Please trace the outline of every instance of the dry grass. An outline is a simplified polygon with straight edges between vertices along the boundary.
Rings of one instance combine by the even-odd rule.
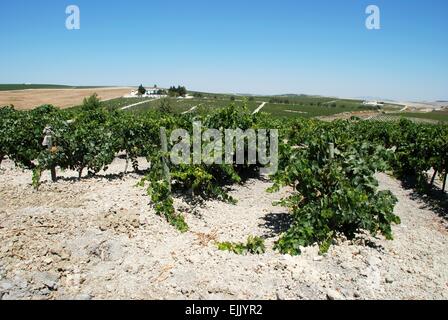
[[[218,230],[214,229],[210,234],[198,232],[194,232],[195,235],[197,240],[200,245],[205,247],[208,246],[209,243],[213,241],[217,241],[218,237],[217,234]]]
[[[66,108],[81,104],[84,98],[90,96],[94,93],[97,93],[102,100],[106,100],[120,97],[131,92],[132,88],[128,87],[118,87],[114,88],[69,89],[34,89],[11,91],[0,91],[0,106],[14,105],[15,109],[22,110],[32,109],[38,106],[46,104],[51,104],[61,108]]]

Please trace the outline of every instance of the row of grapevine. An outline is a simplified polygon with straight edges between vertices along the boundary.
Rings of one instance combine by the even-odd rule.
[[[59,110],[51,106],[43,106],[30,111],[17,111],[11,108],[0,108],[1,119],[0,134],[0,155],[7,156],[19,166],[34,171],[36,185],[37,187],[40,173],[53,167],[78,171],[80,177],[85,169],[94,174],[102,170],[106,170],[119,152],[124,152],[137,170],[137,157],[147,155],[153,148],[160,119],[152,116],[140,117],[120,111],[109,111],[101,107],[100,101],[94,96],[85,101],[83,107],[75,112]],[[47,126],[51,127],[54,134],[53,140],[54,146],[49,150],[42,145],[43,131]]]
[[[406,120],[390,123],[385,123],[351,120],[330,122],[301,119],[274,119],[265,114],[252,115],[246,107],[231,106],[206,113],[192,113],[184,115],[163,114],[159,112],[136,114],[102,108],[97,98],[93,96],[85,101],[81,108],[65,111],[49,106],[44,106],[31,111],[21,112],[8,108],[0,108],[0,159],[6,156],[20,166],[34,170],[34,183],[38,186],[40,173],[53,167],[79,171],[80,178],[84,169],[94,174],[107,168],[119,152],[125,152],[135,169],[138,169],[137,157],[146,156],[151,164],[151,169],[141,182],[142,186],[146,185],[156,212],[179,230],[185,232],[189,228],[183,216],[175,210],[173,196],[178,193],[188,194],[195,201],[212,198],[230,202],[237,202],[227,194],[227,186],[241,182],[257,169],[258,165],[240,164],[207,164],[177,165],[166,162],[168,155],[163,151],[159,128],[165,127],[168,137],[173,129],[182,128],[193,134],[193,121],[201,121],[204,128],[216,128],[222,132],[226,129],[278,129],[280,134],[279,145],[279,171],[271,177],[274,185],[270,191],[274,191],[283,186],[291,186],[295,189],[290,197],[283,199],[280,203],[290,208],[293,220],[289,230],[282,235],[275,246],[282,253],[299,254],[301,247],[319,243],[322,252],[326,252],[334,239],[342,235],[352,238],[360,232],[380,233],[392,240],[391,225],[401,221],[393,213],[396,199],[390,191],[379,191],[374,174],[379,171],[391,170],[399,177],[415,176],[422,187],[428,181],[427,172],[432,169],[446,180],[448,152],[448,125],[416,124]],[[42,146],[42,132],[50,124],[55,134],[53,148],[47,149]],[[170,171],[170,179],[166,175],[166,165]]]
[[[228,185],[242,182],[244,175],[257,169],[256,165],[238,164],[234,161],[233,165],[227,164],[181,164],[177,165],[170,163],[169,168],[172,181],[166,181],[163,166],[163,153],[154,153],[150,156],[151,170],[142,183],[149,182],[148,193],[153,201],[157,213],[166,217],[169,222],[179,230],[183,232],[187,231],[188,227],[182,216],[176,213],[173,204],[173,194],[180,192],[190,194],[196,201],[211,198],[232,203],[236,202],[226,191]],[[203,128],[218,128],[223,134],[225,129],[238,129],[246,130],[257,126],[259,116],[252,116],[247,107],[238,107],[232,105],[226,108],[220,109],[210,114],[189,114],[176,117],[182,121],[177,123],[180,127],[188,131],[191,136],[193,135],[193,121],[201,121]],[[224,159],[224,153],[213,155]],[[171,131],[168,130],[168,137]]]
[[[353,130],[353,125],[346,121],[328,123],[309,120],[298,120],[293,123],[289,129],[285,130],[284,143],[281,148],[281,168],[273,178],[275,183],[271,191],[277,190],[282,186],[290,186],[294,188],[293,194],[279,203],[291,209],[293,221],[289,230],[281,236],[276,245],[282,253],[299,254],[302,247],[318,243],[321,253],[325,253],[335,238],[341,235],[351,239],[364,230],[374,235],[380,233],[392,240],[391,223],[400,223],[400,219],[393,214],[396,198],[390,191],[377,191],[378,183],[374,176],[376,172],[388,169],[387,162],[393,155],[392,151],[378,145],[359,140]]]
[[[381,123],[373,122],[361,122],[357,123],[355,129],[356,133],[360,139],[373,143],[380,144],[388,148],[395,148],[394,156],[391,160],[390,163],[396,175],[400,178],[415,177],[419,188],[428,188],[428,172],[432,168],[435,172],[432,181],[437,173],[444,182],[446,180],[448,169],[448,126],[444,125],[418,124],[406,119],[402,119],[398,122]]]

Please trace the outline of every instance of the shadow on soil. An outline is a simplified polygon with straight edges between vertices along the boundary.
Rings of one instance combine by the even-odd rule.
[[[288,213],[285,212],[281,213],[270,213],[263,217],[264,222],[258,226],[264,228],[268,231],[265,232],[264,237],[268,238],[272,238],[277,236],[286,231],[290,228],[293,221],[292,216]]]
[[[136,175],[143,177],[147,174],[147,170],[140,170],[138,171],[128,171],[127,173],[111,174],[98,174],[88,173],[87,175],[83,176],[79,179],[78,177],[58,177],[58,180],[62,181],[71,182],[85,181],[97,179],[105,179],[109,181],[121,180],[125,177],[131,174]]]
[[[419,189],[415,179],[411,177],[412,178],[401,179],[401,184],[404,189],[412,191],[410,195],[411,199],[418,201],[422,204],[421,208],[433,211],[437,214],[442,218],[448,221],[448,195],[446,191],[444,193],[440,188],[435,186],[429,187],[424,190]]]
[[[199,192],[195,194],[192,189],[187,189],[181,185],[174,185],[173,191],[173,195],[177,198],[181,199],[191,207],[195,209],[199,207],[203,207],[208,200],[218,200],[231,203],[234,201],[236,205],[238,200],[237,198],[226,198],[230,192],[234,190],[236,185],[233,181],[225,179],[220,180],[214,182],[218,188],[218,190],[223,191],[221,195],[210,193]],[[242,181],[238,184],[243,186],[248,183],[248,181],[255,179],[263,181],[268,181],[268,179],[259,175],[259,168],[254,166],[250,168],[246,168],[240,172],[237,172]]]

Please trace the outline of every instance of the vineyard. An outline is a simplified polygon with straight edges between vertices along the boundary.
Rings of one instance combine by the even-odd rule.
[[[298,116],[308,118],[333,115],[346,112],[361,111],[371,111],[373,108],[362,106],[361,101],[339,100],[341,99],[334,100],[327,98],[314,97],[290,98],[286,99],[263,97],[231,97],[230,96],[204,96],[191,99],[181,100],[174,98],[165,99],[169,104],[174,113],[188,113],[192,108],[207,109],[215,110],[227,107],[231,104],[240,107],[244,105],[253,113],[263,102],[267,102],[263,111],[277,117],[294,117]],[[160,108],[160,100],[151,100],[132,108],[132,112],[140,113]],[[103,105],[113,109],[126,105],[126,99],[122,98],[104,102]],[[276,101],[282,101],[282,103],[276,103]],[[137,97],[135,102],[139,102]]]
[[[205,110],[212,109],[219,109],[227,106],[233,102],[231,100],[199,99],[193,99],[181,100],[174,98],[168,98],[162,100],[169,105],[172,113],[180,114],[189,112],[193,109]],[[141,113],[157,109],[160,109],[161,101],[159,100],[154,100],[142,104],[132,108],[131,112]],[[250,110],[255,110],[259,104],[255,102],[249,102],[247,106]],[[233,101],[234,104],[241,107],[243,105],[243,101]]]
[[[213,318],[267,318],[287,311],[285,305],[272,300],[292,300],[300,313],[308,300],[448,300],[448,68],[447,59],[448,1],[313,1],[286,1],[276,4],[245,1],[130,1],[115,2],[97,1],[45,1],[41,2],[3,1],[0,9],[6,41],[0,62],[0,186],[0,302],[50,300],[133,300],[156,301],[149,312],[159,311],[176,319]]]
[[[139,170],[138,157],[146,157],[152,165],[139,185],[146,186],[155,211],[181,232],[185,232],[189,229],[181,213],[176,211],[173,204],[173,195],[179,193],[190,194],[193,202],[212,198],[234,203],[234,199],[227,193],[228,186],[243,183],[244,179],[258,170],[260,166],[251,164],[206,164],[180,165],[166,164],[166,155],[162,152],[159,127],[164,127],[169,133],[178,127],[193,133],[192,122],[200,120],[206,128],[235,129],[239,128],[243,130],[261,128],[278,129],[280,133],[279,158],[279,171],[271,177],[275,185],[268,191],[273,192],[287,186],[293,188],[293,193],[279,203],[290,209],[292,220],[289,228],[276,243],[276,249],[283,253],[300,254],[301,248],[318,243],[323,255],[337,238],[342,235],[352,240],[359,232],[367,231],[374,235],[379,233],[392,240],[391,225],[400,223],[400,219],[393,214],[396,197],[389,191],[378,191],[375,173],[390,171],[400,178],[415,177],[419,189],[429,188],[428,171],[434,170],[431,183],[440,176],[444,191],[448,167],[448,126],[416,124],[406,120],[386,123],[352,120],[327,123],[308,119],[274,120],[265,114],[252,115],[247,106],[232,105],[206,113],[178,114],[155,111],[142,114],[126,113],[113,108],[104,108],[96,96],[91,96],[81,107],[69,110],[60,110],[50,106],[43,106],[31,111],[21,112],[8,107],[0,109],[0,159],[7,157],[18,166],[32,171],[32,184],[38,191],[42,172],[53,169],[78,171],[79,180],[85,174],[92,176],[107,168],[120,153],[126,156],[125,174],[130,163],[135,171]],[[49,126],[54,134],[50,148],[42,147],[43,131]],[[171,179],[166,179],[165,164],[169,167]]]

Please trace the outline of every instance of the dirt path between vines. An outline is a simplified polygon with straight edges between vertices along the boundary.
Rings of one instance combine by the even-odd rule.
[[[18,170],[8,161],[3,162],[0,176],[0,298],[6,299],[294,299],[448,299],[448,236],[446,223],[418,200],[411,200],[411,191],[403,189],[397,181],[384,174],[378,176],[382,188],[388,188],[400,199],[395,211],[402,219],[402,224],[394,227],[395,241],[386,241],[382,238],[366,238],[372,242],[367,246],[362,245],[366,240],[353,242],[343,241],[332,247],[326,256],[319,258],[317,247],[307,248],[301,256],[293,257],[273,252],[272,245],[287,224],[287,213],[284,208],[272,206],[272,202],[287,194],[287,189],[276,195],[264,192],[270,185],[269,181],[251,180],[242,186],[235,186],[230,193],[239,200],[236,206],[215,201],[207,201],[204,206],[192,212],[182,200],[176,199],[176,208],[185,214],[191,231],[181,235],[153,212],[144,190],[135,186],[141,177],[133,172],[121,178],[118,174],[125,168],[124,160],[117,159],[106,174],[77,181],[75,172],[58,173],[63,177],[56,185],[45,181],[38,193],[30,186],[31,172]],[[217,250],[214,241],[243,241],[249,234],[267,237],[267,252],[259,256],[240,256]]]
[[[264,108],[267,103],[268,102],[262,102],[260,106],[253,112],[253,114],[257,114],[258,113]]]
[[[182,112],[182,114],[187,114],[192,112],[197,109],[199,105],[197,106],[194,106],[189,109],[189,110]]]
[[[155,99],[147,100],[140,102],[125,106],[120,109],[122,110],[127,110],[136,106],[148,103],[148,102],[152,102],[161,99],[159,98],[153,98]]]

